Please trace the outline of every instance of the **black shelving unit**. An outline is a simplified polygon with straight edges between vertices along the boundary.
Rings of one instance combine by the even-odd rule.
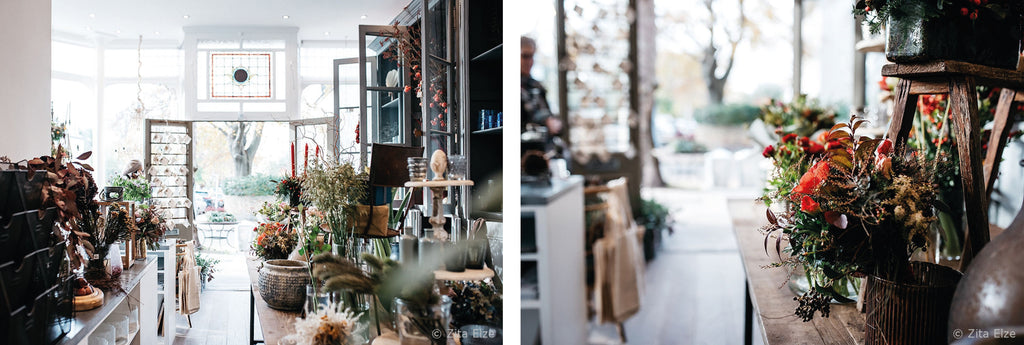
[[[472,191],[471,216],[497,221],[501,221],[501,197],[484,199],[484,194],[502,190],[500,184],[502,172],[502,126],[480,130],[480,110],[492,110],[497,113],[502,111],[502,7],[502,1],[477,1],[466,3],[467,24],[467,55],[470,59],[468,69],[468,100],[470,121],[468,121],[470,132],[469,138],[470,150],[470,178],[477,182]]]

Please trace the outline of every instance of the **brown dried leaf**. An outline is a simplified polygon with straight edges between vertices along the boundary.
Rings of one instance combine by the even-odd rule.
[[[83,153],[76,158],[79,160],[86,160],[90,158],[92,154],[92,151],[88,151],[84,153]]]

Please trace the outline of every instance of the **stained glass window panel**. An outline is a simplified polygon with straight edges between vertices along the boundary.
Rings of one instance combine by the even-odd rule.
[[[272,61],[270,53],[210,53],[210,98],[272,98]]]

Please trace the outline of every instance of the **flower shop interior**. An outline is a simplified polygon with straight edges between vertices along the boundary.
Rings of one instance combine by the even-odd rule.
[[[1018,214],[1024,195],[1024,147],[1020,138],[1024,68],[1019,67],[1022,10],[1018,2],[990,0],[893,1],[529,0],[523,3],[534,14],[513,22],[521,41],[521,344],[1022,344],[1024,275],[1012,267],[1020,260],[1024,222]]]
[[[357,1],[133,1],[0,1],[4,54],[0,103],[5,104],[0,150],[0,344],[92,345],[151,344],[496,344],[502,343],[502,204],[501,181],[502,121],[502,1],[409,0]]]

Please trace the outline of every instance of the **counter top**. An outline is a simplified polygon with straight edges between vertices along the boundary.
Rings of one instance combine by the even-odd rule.
[[[121,303],[127,297],[127,293],[116,293],[112,291],[104,291],[104,304],[98,308],[86,311],[75,312],[70,331],[62,338],[58,340],[57,344],[78,344],[83,342]],[[156,256],[151,256],[145,259],[138,259],[130,268],[124,269],[120,277],[123,289],[127,292],[131,292],[139,284],[143,277],[148,271],[156,269]]]
[[[550,179],[550,184],[542,184],[538,182],[534,182],[521,184],[521,205],[544,205],[557,198],[567,191],[577,186],[582,186],[583,180],[583,176],[574,175],[564,179],[560,179],[554,178]]]

